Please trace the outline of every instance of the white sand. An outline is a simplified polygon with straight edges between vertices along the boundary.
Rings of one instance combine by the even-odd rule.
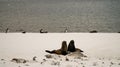
[[[46,30],[49,32],[63,32],[66,28],[66,27],[68,28],[68,32],[88,32],[92,30],[96,30],[99,32],[120,32],[120,19],[119,21],[120,15],[120,0],[0,0],[0,32],[5,32],[5,31],[8,27],[10,30],[10,32],[19,32],[20,30],[24,30],[28,32],[39,32],[40,29]]]
[[[6,33],[0,33],[0,59],[4,59],[5,60],[0,60],[0,67],[20,67],[18,66],[25,67],[55,67],[53,66],[58,67],[94,67],[94,66],[101,67],[120,67],[120,50],[119,52],[120,46],[120,34],[118,33],[81,33],[49,33],[45,34],[35,33],[28,33],[24,34],[20,33],[10,33],[4,34]],[[46,49],[51,50],[55,49],[59,49],[63,40],[67,41],[67,45],[70,41],[70,40],[74,40],[75,42],[75,46],[78,48],[82,49],[84,52],[84,54],[88,56],[87,58],[79,59],[75,59],[68,56],[62,56],[58,57],[57,55],[52,55],[55,57],[51,59],[45,59],[47,58],[43,55],[49,54],[45,52]],[[21,63],[16,63],[9,61],[13,58],[21,58],[31,61],[26,63],[25,64]],[[32,59],[35,56],[37,56],[37,61],[39,62],[33,62]],[[68,61],[65,60],[66,57],[70,60]],[[46,61],[42,60],[44,59],[48,60]],[[62,58],[62,62],[61,60]]]

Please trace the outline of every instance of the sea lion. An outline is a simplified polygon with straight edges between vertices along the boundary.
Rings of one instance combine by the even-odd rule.
[[[48,31],[43,31],[43,29],[40,29],[40,33],[48,33]]]
[[[10,31],[8,27],[5,31],[5,33],[8,33]]]
[[[67,55],[67,45],[66,41],[63,41],[62,44],[61,48],[57,50],[51,50],[53,51],[46,50],[46,52],[53,54],[63,55]]]
[[[74,40],[71,40],[68,46],[68,51],[72,52],[76,51],[75,50]]]
[[[74,40],[71,40],[68,46],[68,51],[71,52],[80,51],[78,52],[83,52],[81,49],[77,48],[75,48],[75,45]]]
[[[91,31],[89,32],[91,33],[97,33],[99,31],[93,30]]]

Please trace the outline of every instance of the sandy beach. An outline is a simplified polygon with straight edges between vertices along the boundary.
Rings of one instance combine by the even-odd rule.
[[[62,33],[47,33],[43,34],[35,33],[25,33],[27,34],[19,33],[0,33],[0,67],[49,67],[47,66],[52,67],[119,67],[120,65],[120,51],[119,53],[120,45],[120,34],[116,33]],[[74,40],[75,42],[75,46],[78,48],[82,49],[87,57],[76,58],[76,55],[71,56],[67,55],[65,56],[61,55],[51,54],[45,52],[46,49],[51,50],[60,48],[61,44],[63,40],[67,41],[67,45],[70,41],[70,40]],[[20,58],[24,60],[25,58],[26,62],[27,63],[18,63],[10,61],[14,58]],[[48,58],[44,55],[51,55],[51,58]],[[33,57],[36,56],[36,61],[33,61]]]

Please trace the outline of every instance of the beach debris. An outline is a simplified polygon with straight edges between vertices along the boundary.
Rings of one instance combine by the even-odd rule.
[[[4,65],[6,62],[3,62]]]
[[[62,61],[62,59],[59,60]]]
[[[25,64],[25,66],[31,66],[29,64]]]
[[[39,63],[42,64],[43,64],[43,62]]]
[[[104,64],[104,62],[101,63]]]
[[[102,60],[100,57],[99,60]]]
[[[44,62],[48,60],[44,59],[43,59]]]
[[[34,56],[33,59],[33,61],[37,61],[36,58],[38,57]]]
[[[52,61],[51,65],[60,65],[60,62],[56,61],[57,62],[53,61]]]
[[[82,61],[80,64],[83,65]]]
[[[74,59],[81,59],[81,56],[75,56]]]
[[[53,56],[48,54],[49,55],[45,55],[46,58],[53,58]]]
[[[120,63],[117,64],[120,65]]]
[[[120,60],[120,58],[116,59],[119,60]]]
[[[95,63],[94,61],[93,66],[97,66],[98,65],[96,61]]]
[[[89,32],[91,33],[97,33],[99,31],[93,30],[91,31]]]
[[[70,60],[66,57],[66,59],[64,60],[68,61]]]
[[[86,67],[84,65],[81,67]]]
[[[115,63],[111,62],[109,63],[112,65]]]
[[[1,61],[4,61],[6,59],[1,59]]]
[[[44,58],[42,62],[39,63],[42,64],[44,63],[48,60],[45,59]]]
[[[14,58],[10,61],[18,63],[26,63],[27,61],[27,60],[20,58]]]

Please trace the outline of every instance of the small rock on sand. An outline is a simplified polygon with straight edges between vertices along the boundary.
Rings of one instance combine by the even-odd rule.
[[[14,58],[10,61],[18,63],[26,63],[27,61],[27,60],[20,58]]]
[[[1,61],[4,61],[6,59],[1,59]]]
[[[46,58],[53,58],[52,55],[45,55]]]

